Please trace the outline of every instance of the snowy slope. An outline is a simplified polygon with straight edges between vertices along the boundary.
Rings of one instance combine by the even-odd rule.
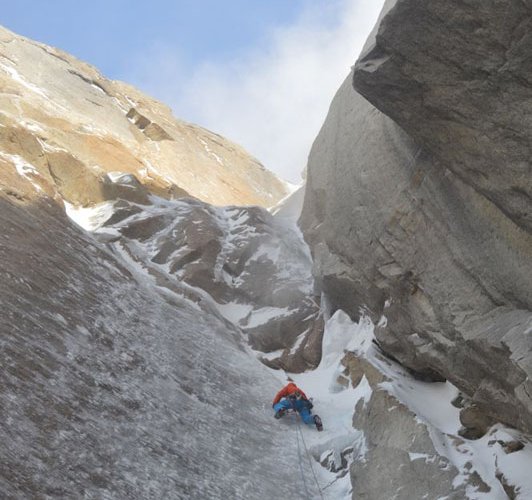
[[[362,318],[360,323],[353,323],[343,312],[339,311],[326,323],[322,362],[316,370],[302,374],[290,375],[306,392],[314,397],[315,412],[321,414],[326,430],[319,434],[307,429],[305,435],[310,452],[316,460],[322,461],[330,454],[339,464],[343,452],[354,469],[364,461],[367,447],[364,429],[352,428],[353,414],[359,401],[367,403],[371,396],[372,390],[365,376],[357,387],[341,387],[337,381],[345,367],[340,363],[346,352],[352,352],[361,358],[367,360],[389,379],[377,389],[386,391],[411,410],[416,416],[417,421],[427,427],[437,453],[448,460],[458,470],[453,485],[466,485],[465,498],[479,500],[503,500],[509,497],[501,482],[501,477],[512,488],[517,499],[532,499],[532,445],[529,438],[499,424],[493,426],[486,436],[478,440],[468,440],[460,437],[458,431],[461,426],[458,416],[459,410],[450,403],[458,395],[458,390],[449,383],[426,383],[415,380],[399,365],[383,358],[373,342],[373,326],[369,318]],[[324,496],[331,499],[352,498],[353,489],[349,476],[327,472],[320,465],[314,464]],[[469,481],[475,472],[489,486],[489,491],[480,491]],[[522,450],[511,453],[505,452],[504,445],[517,440],[526,444]],[[436,457],[425,453],[411,453],[411,460],[431,461]],[[393,426],[394,422],[391,417],[388,425]]]
[[[4,230],[0,236],[1,267],[4,278],[0,283],[2,347],[0,361],[4,369],[0,372],[2,424],[0,428],[0,497],[5,498],[79,498],[258,499],[275,498],[280,488],[289,498],[302,498],[300,487],[294,480],[292,465],[297,462],[297,450],[287,447],[271,416],[268,400],[279,384],[272,373],[251,354],[238,330],[183,287],[148,274],[144,268],[125,254],[114,253],[74,226],[50,203],[35,207],[0,200],[0,222]]]

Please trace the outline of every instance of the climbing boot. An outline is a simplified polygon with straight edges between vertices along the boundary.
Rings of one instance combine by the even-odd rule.
[[[323,426],[321,418],[317,415],[314,415],[314,422],[318,431],[322,431],[323,430]]]
[[[285,409],[280,409],[275,413],[274,418],[279,419],[285,415],[286,411]]]

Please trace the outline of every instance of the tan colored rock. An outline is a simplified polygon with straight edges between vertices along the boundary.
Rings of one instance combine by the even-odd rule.
[[[132,174],[151,192],[168,198],[191,196],[216,205],[228,204],[273,206],[288,193],[288,186],[237,145],[210,131],[174,118],[168,107],[121,82],[107,80],[95,68],[53,48],[16,35],[0,27],[0,152],[23,157],[36,171],[35,183],[45,191],[46,182],[61,180],[60,194],[73,190],[69,188],[85,180],[90,184],[82,197],[74,197],[70,191],[70,201],[76,204],[88,204],[100,201],[110,195],[100,185],[105,173],[120,172]],[[60,152],[76,159],[61,168],[61,176],[49,176],[47,155]],[[40,190],[30,183],[27,189],[35,196]],[[4,156],[4,161],[14,161]]]
[[[357,387],[364,376],[366,378],[369,384],[372,389],[376,389],[380,383],[389,380],[386,376],[365,358],[357,356],[354,352],[347,352],[341,362],[346,368],[344,374],[349,377],[353,387]]]
[[[495,423],[494,419],[488,415],[487,415],[477,406],[473,404],[464,408],[460,411],[460,420],[464,428],[460,429],[459,434],[467,439],[478,439],[484,436]]]

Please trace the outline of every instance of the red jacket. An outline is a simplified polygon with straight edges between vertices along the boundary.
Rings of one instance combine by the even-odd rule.
[[[274,399],[272,404],[274,405],[280,401],[283,397],[287,397],[297,391],[299,391],[304,399],[308,400],[308,399],[303,391],[296,386],[297,385],[292,382],[290,382],[277,393]]]

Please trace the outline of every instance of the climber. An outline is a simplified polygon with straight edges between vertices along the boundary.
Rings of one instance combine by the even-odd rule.
[[[301,417],[305,424],[315,424],[318,431],[322,431],[323,427],[321,419],[318,415],[311,415],[311,410],[313,406],[312,402],[307,397],[303,391],[294,383],[291,381],[277,393],[272,404],[275,413],[274,417],[279,420],[289,409],[296,411]]]

